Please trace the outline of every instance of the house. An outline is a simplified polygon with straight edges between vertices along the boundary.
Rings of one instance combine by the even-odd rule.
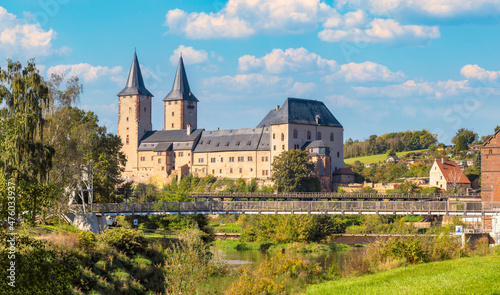
[[[500,137],[500,128],[495,134],[490,137],[481,147],[481,171],[482,201],[487,201],[500,202]]]
[[[471,187],[471,183],[462,171],[456,162],[452,161],[448,161],[443,158],[438,160],[435,160],[431,168],[429,182],[430,186],[437,187],[447,191],[452,190],[460,191],[464,191]]]
[[[395,156],[389,156],[386,160],[387,163],[393,162],[395,163],[397,163],[402,160],[399,157]]]
[[[176,177],[192,174],[200,176],[212,175],[218,178],[242,179],[246,180],[255,179],[261,183],[271,182],[271,163],[280,153],[294,149],[308,150],[326,189],[331,181],[333,171],[346,167],[343,158],[343,127],[322,101],[289,97],[282,105],[272,109],[255,128],[246,128],[208,131],[198,127],[198,109],[200,101],[191,91],[182,56],[180,58],[171,91],[160,101],[153,100],[153,94],[146,89],[137,56],[135,53],[125,88],[117,94],[119,103],[117,132],[123,142],[122,151],[127,159],[123,176],[135,182],[147,181],[152,177],[167,182]],[[161,130],[154,130],[152,124],[152,108],[161,108],[164,112],[164,123]]]
[[[354,183],[354,175],[353,171],[349,168],[341,168],[333,172],[333,183],[338,184],[347,184]]]
[[[369,168],[376,165],[374,164],[376,163],[367,163],[369,164],[365,164],[365,168]]]

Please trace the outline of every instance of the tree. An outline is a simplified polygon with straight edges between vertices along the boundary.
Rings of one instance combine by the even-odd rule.
[[[25,206],[25,210],[29,208],[31,223],[34,224],[37,211],[50,196],[39,193],[46,184],[49,171],[52,165],[52,160],[54,153],[54,148],[44,143],[44,111],[48,102],[48,87],[40,74],[32,58],[23,69],[21,63],[8,60],[7,69],[0,69],[0,103],[5,105],[0,111],[1,115],[0,122],[0,169],[5,179],[15,181],[19,189],[16,193],[17,197],[23,192],[20,188],[26,188],[30,198],[30,205]],[[25,202],[26,198],[18,202]]]
[[[300,192],[307,191],[309,178],[313,177],[315,170],[314,164],[310,160],[307,151],[303,151],[296,149],[282,152],[279,156],[274,158],[272,165],[272,179],[279,191],[288,192]]]
[[[457,137],[454,151],[455,153],[456,154],[461,151],[466,150],[468,149],[467,140],[468,140],[466,136],[462,134],[461,134]]]
[[[451,142],[456,145],[460,136],[463,136],[465,139],[466,145],[471,144],[477,139],[478,135],[472,131],[464,128],[462,128],[458,130],[456,134],[452,139]]]

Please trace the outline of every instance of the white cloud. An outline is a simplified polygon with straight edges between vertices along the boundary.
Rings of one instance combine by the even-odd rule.
[[[92,66],[86,63],[80,63],[82,64],[66,65],[58,65],[50,67],[47,71],[47,73],[49,76],[53,73],[64,73],[67,77],[76,76],[83,78],[85,82],[89,82],[94,81],[104,76],[110,76],[113,81],[117,80],[118,81],[120,77],[116,77],[122,72],[122,67],[118,66],[111,68],[104,66]]]
[[[468,79],[484,80],[495,81],[499,79],[500,77],[500,71],[489,71],[482,68],[477,65],[469,65],[471,64],[464,66],[460,71],[461,75]]]
[[[336,61],[325,59],[315,53],[310,52],[304,48],[290,48],[283,51],[282,49],[273,49],[272,52],[260,58],[250,55],[246,55],[239,58],[239,70],[244,72],[255,69],[264,68],[267,72],[277,74],[292,71],[292,72],[303,71],[308,71],[322,69],[326,69],[332,71],[338,67]]]
[[[44,30],[39,23],[29,24],[26,19],[18,19],[15,14],[10,13],[4,8],[0,6],[0,52],[1,52],[10,57],[22,57],[26,58],[35,57],[46,56],[54,54],[66,54],[71,51],[68,47],[64,47],[57,49],[52,48],[52,42],[56,37],[56,32],[51,29],[49,30]]]
[[[428,16],[436,18],[447,18],[463,16],[497,16],[500,12],[500,2],[497,0],[423,0],[416,1],[412,0],[342,0],[337,2],[337,8],[341,8],[350,7],[351,9],[362,8],[367,10],[374,14],[387,16],[394,15],[394,16],[412,14]]]
[[[274,92],[278,91],[283,92],[283,89],[289,89],[293,83],[293,78],[286,78],[270,75],[266,75],[255,73],[250,74],[244,74],[233,76],[229,76],[213,77],[205,79],[202,82],[204,88],[217,89],[224,89],[227,91],[253,93],[257,93],[266,91],[270,91]]]
[[[179,9],[171,10],[167,12],[165,25],[169,27],[169,32],[182,33],[186,34],[188,38],[198,39],[219,38],[238,38],[247,37],[259,33],[273,34],[280,33],[301,33],[315,30],[319,21],[326,19],[326,16],[333,11],[331,7],[317,0],[302,1],[300,0],[229,0],[221,10],[215,13],[195,12],[189,14]]]
[[[106,105],[84,105],[83,104],[82,109],[93,112],[103,114],[116,114],[118,111],[118,104],[114,103]]]
[[[333,107],[344,108],[349,108],[357,106],[361,105],[359,104],[361,103],[357,101],[344,95],[330,95],[326,97],[325,96],[325,100],[329,102]]]
[[[331,83],[337,80],[342,79],[347,82],[356,82],[379,81],[399,81],[405,78],[405,76],[401,71],[396,72],[392,72],[385,66],[372,62],[364,62],[362,63],[353,63],[345,64],[340,67],[340,70],[332,74],[328,75],[323,78],[327,83]]]
[[[333,29],[326,29],[318,33],[319,38],[324,41],[331,42],[363,42],[375,43],[401,41],[408,43],[421,43],[430,39],[434,39],[440,37],[439,27],[435,26],[409,25],[402,25],[394,19],[374,19],[363,28]]]
[[[377,87],[354,87],[354,89],[360,96],[369,97],[397,98],[412,97],[422,97],[439,99],[453,96],[457,96],[462,94],[471,92],[473,90],[467,85],[467,81],[456,81],[452,80],[432,82],[416,82],[413,80],[409,80],[400,84]]]
[[[309,82],[310,83],[295,82],[292,87],[290,93],[295,96],[310,96],[312,92],[316,89],[317,85],[315,83]]]
[[[204,50],[197,50],[190,46],[188,46],[180,45],[177,49],[176,48],[170,58],[170,61],[172,65],[177,65],[179,58],[182,52],[182,54],[184,63],[187,65],[197,64],[205,62],[208,60],[208,53]]]

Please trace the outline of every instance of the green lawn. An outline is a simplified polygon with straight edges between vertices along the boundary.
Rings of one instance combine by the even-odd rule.
[[[361,157],[344,159],[345,164],[353,164],[354,162],[359,160],[361,162],[365,164],[374,163],[378,164],[377,163],[385,161],[387,158],[387,154],[377,154],[379,155],[374,155]],[[426,149],[422,149],[424,150],[406,151],[402,152],[398,152],[396,153],[398,157],[400,157],[413,152],[424,152],[428,150]]]
[[[343,279],[308,287],[306,294],[380,294],[386,295],[397,294],[425,295],[432,294],[500,294],[500,257],[486,256],[451,260],[424,264],[395,269],[380,273],[360,277]]]

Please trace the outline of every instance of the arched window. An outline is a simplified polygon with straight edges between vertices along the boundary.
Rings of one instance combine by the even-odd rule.
[[[321,140],[321,132],[317,132],[317,140]]]
[[[285,134],[281,133],[281,141],[284,141],[284,135]]]
[[[273,139],[275,139],[275,134],[273,132]]]
[[[293,138],[298,138],[298,132],[295,128],[293,131]]]
[[[311,140],[311,132],[309,131],[307,131],[306,136],[307,140]]]
[[[334,139],[334,134],[333,131],[330,135],[330,141],[332,141],[333,143]]]

